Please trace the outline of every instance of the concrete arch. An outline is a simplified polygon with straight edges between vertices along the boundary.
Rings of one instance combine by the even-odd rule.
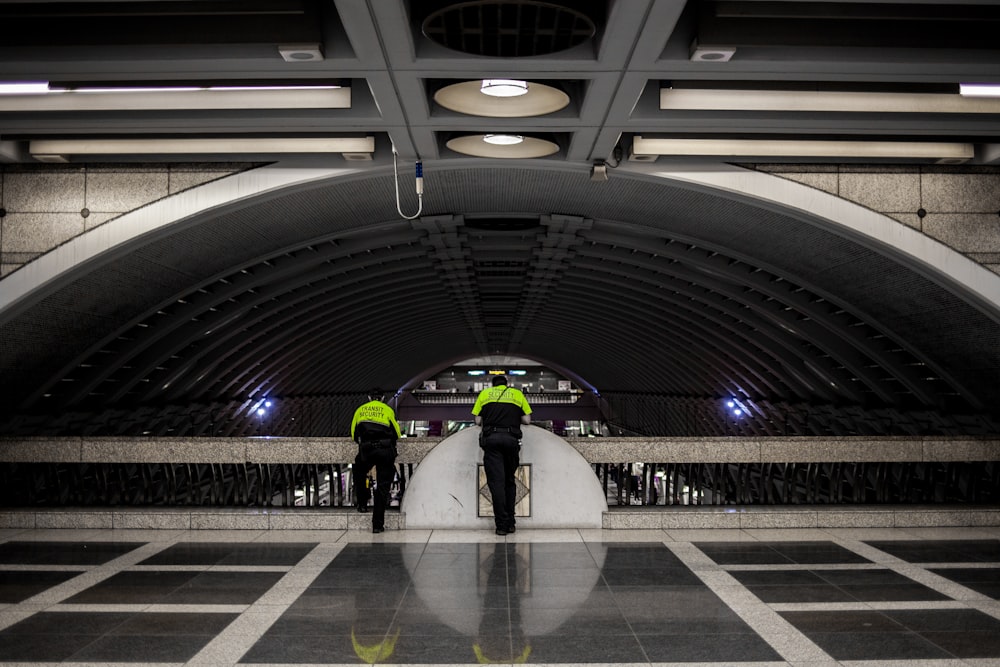
[[[143,402],[155,407],[168,401],[187,406],[245,399],[246,392],[318,397],[346,394],[376,385],[403,387],[423,371],[459,358],[499,352],[532,358],[581,378],[600,393],[667,393],[679,400],[743,393],[750,402],[786,401],[867,409],[929,410],[993,416],[996,388],[986,375],[1000,360],[985,344],[997,329],[1000,278],[948,247],[883,215],[796,182],[735,167],[668,170],[626,165],[605,185],[592,185],[575,168],[544,161],[501,165],[451,158],[429,166],[435,208],[418,222],[401,219],[394,208],[391,167],[362,170],[272,165],[214,181],[137,209],[73,239],[5,278],[0,293],[0,323],[7,341],[24,341],[28,362],[5,363],[20,390],[7,390],[21,411],[101,410]],[[801,391],[803,367],[831,386],[822,392]],[[935,322],[928,307],[940,304],[954,316]],[[871,418],[846,416],[847,429],[864,428]],[[393,298],[366,301],[366,289],[386,290]],[[394,341],[383,353],[371,354],[371,341]],[[723,356],[708,364],[698,350],[718,350]],[[757,338],[763,321],[776,344]]]
[[[819,221],[881,253],[890,253],[930,279],[952,289],[958,289],[967,298],[978,303],[983,310],[1000,322],[1000,275],[992,272],[939,241],[887,216],[848,200],[808,186],[766,173],[722,164],[708,167],[681,169],[664,169],[651,165],[639,166],[640,172],[675,182],[680,182],[725,196],[734,197],[782,212],[794,211],[805,217]]]
[[[774,175],[728,165],[716,164],[667,170],[653,165],[635,164],[616,177],[631,174],[654,177],[727,197],[734,197],[785,213],[794,212],[817,221],[883,252],[890,252],[930,278],[962,291],[1000,319],[1000,276],[938,241],[887,216],[840,197]],[[285,165],[270,165],[236,174],[175,194],[125,214],[63,243],[2,279],[4,290],[0,291],[0,319],[15,310],[20,303],[65,274],[109,254],[114,255],[124,245],[143,236],[159,232],[184,221],[205,219],[219,209],[259,202],[262,197],[277,196],[292,189],[311,186],[364,173],[361,169],[345,168],[293,167]],[[550,168],[570,169],[553,164]]]

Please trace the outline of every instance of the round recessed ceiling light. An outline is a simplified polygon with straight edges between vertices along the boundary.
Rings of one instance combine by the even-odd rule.
[[[481,134],[456,137],[448,141],[445,145],[451,150],[460,153],[477,157],[498,158],[531,158],[544,157],[558,152],[559,146],[553,142],[535,137],[498,134]],[[505,137],[509,139],[521,139],[515,143],[498,143],[491,141],[486,137]]]
[[[503,80],[485,79],[457,83],[446,86],[436,91],[434,95],[435,102],[444,108],[464,114],[486,117],[502,118],[535,117],[559,111],[569,104],[570,98],[565,92],[554,87],[534,82],[514,82],[526,85],[523,94],[508,96],[494,96],[485,92],[485,83]]]
[[[516,97],[527,94],[528,90],[527,82],[518,80],[504,79],[483,79],[480,89],[480,93],[493,97]]]
[[[521,135],[499,134],[487,134],[483,137],[483,141],[489,144],[498,145],[514,145],[522,143],[524,139]]]

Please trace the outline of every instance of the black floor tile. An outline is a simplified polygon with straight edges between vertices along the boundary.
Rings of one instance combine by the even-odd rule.
[[[128,635],[124,636],[101,637],[71,655],[68,659],[73,662],[135,662],[138,657],[142,657],[137,661],[146,662],[183,663],[193,657],[213,638],[209,635]]]
[[[931,631],[919,633],[925,638],[956,657],[963,659],[1000,658],[1000,636],[995,632],[960,631],[956,632],[936,632]]]
[[[835,543],[824,541],[816,541],[782,542],[766,542],[765,544],[795,563],[802,564],[835,564],[870,563],[870,560]]]
[[[823,603],[854,602],[858,600],[844,590],[833,585],[821,584],[808,584],[788,586],[784,585],[755,585],[746,587],[765,603]]]
[[[81,572],[53,571],[0,571],[0,603],[19,603],[52,587],[78,576]]]
[[[56,639],[67,633],[86,635],[101,635],[110,632],[130,619],[133,615],[122,612],[39,612],[1,631],[0,635],[43,635]]]
[[[139,563],[145,565],[264,565],[270,566],[295,565],[316,546],[316,543],[246,543],[181,542],[171,546]]]
[[[138,571],[119,573],[69,598],[66,602],[72,604],[252,604],[284,575],[279,572],[195,572],[173,571]]]
[[[101,635],[87,635],[64,633],[60,635],[56,641],[48,635],[13,633],[15,634],[1,633],[0,638],[0,663],[23,662],[60,662],[66,660],[77,652],[98,639]]]
[[[697,542],[693,544],[714,561],[719,564],[743,565],[762,564],[793,564],[792,560],[774,550],[764,543],[756,542]]]
[[[929,562],[949,563],[954,562],[1000,562],[1000,540],[902,540],[898,541],[888,540],[875,540],[864,542],[871,546],[903,560],[914,563]]]
[[[784,612],[782,616],[837,660],[892,660],[945,659],[1000,656],[1000,630],[1000,621],[978,611],[960,610],[894,610],[878,612],[855,611],[807,612]]]
[[[511,621],[526,633],[539,634],[583,634],[595,636],[614,635],[632,635],[632,629],[622,613],[616,609],[592,609],[588,610],[566,609],[531,609],[519,614],[520,621]]]
[[[0,544],[0,563],[11,564],[72,565],[97,565],[106,563],[145,544],[141,542],[107,542],[99,541],[89,542],[33,541],[11,541]]]
[[[905,626],[881,612],[856,610],[843,612],[811,611],[782,612],[781,616],[799,630],[808,636],[819,632],[832,633],[885,632],[902,632],[906,630]]]
[[[781,661],[781,656],[756,634],[687,634],[673,635],[645,635],[638,638],[650,662],[717,662],[730,663],[768,661]]]
[[[145,612],[135,614],[108,632],[109,635],[127,635],[148,636],[171,635],[203,635],[214,636],[221,632],[238,617],[238,614],[224,613],[162,612]]]
[[[836,660],[921,660],[952,659],[953,654],[913,632],[887,632],[829,633],[819,632],[806,635]]]
[[[160,602],[163,598],[187,583],[197,576],[198,572],[150,571],[120,572],[74,595],[64,602],[71,604],[148,604]]]
[[[688,568],[681,566],[676,567],[616,568],[602,568],[601,573],[605,582],[610,586],[704,586],[703,582]]]
[[[335,660],[339,662],[354,662],[356,653],[354,646],[373,646],[383,641],[384,637],[355,637],[356,645],[350,635],[322,635],[299,637],[290,642],[287,636],[267,634],[260,639],[240,658],[239,662],[244,663],[323,664]]]
[[[992,632],[1000,636],[1000,620],[974,609],[957,609],[953,610],[889,610],[882,612],[887,616],[907,628],[920,633],[934,631],[977,631]]]
[[[964,586],[979,593],[994,599],[1000,599],[1000,568],[940,568],[929,570],[932,572]]]
[[[867,570],[777,570],[755,571],[730,571],[731,575],[746,586],[765,603],[815,602],[880,601],[933,601],[951,599],[946,596],[893,571],[885,569]]]
[[[615,607],[618,603],[618,598],[612,591],[602,584],[597,585],[593,588],[586,590],[582,590],[565,587],[555,587],[542,584],[532,586],[530,590],[516,590],[510,591],[508,600],[510,605],[530,605],[536,609],[567,608],[604,608],[610,605]]]
[[[57,662],[66,660],[130,618],[126,613],[92,613],[40,612],[0,631],[0,663],[19,662]]]
[[[547,635],[513,640],[513,654],[516,656],[522,653],[525,646],[530,648],[529,663],[610,663],[647,662],[639,642],[634,636],[623,635],[605,636],[589,636],[574,634],[565,635]]]

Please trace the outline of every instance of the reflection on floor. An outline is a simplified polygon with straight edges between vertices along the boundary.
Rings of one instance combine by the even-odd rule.
[[[350,531],[0,531],[0,661],[4,664],[77,663],[228,665],[417,664],[653,664],[830,665],[861,661],[870,666],[916,661],[936,667],[1000,665],[1000,528],[680,531],[535,530],[497,538],[489,531],[407,531],[374,535]]]

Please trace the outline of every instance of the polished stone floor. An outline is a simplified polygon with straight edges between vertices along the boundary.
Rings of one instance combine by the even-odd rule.
[[[0,664],[157,665],[502,664],[805,665],[922,665],[928,667],[1000,665],[1000,528],[912,528],[901,529],[605,531],[599,530],[526,530],[501,538],[489,532],[408,530],[373,535],[359,531],[194,531],[0,530]]]

